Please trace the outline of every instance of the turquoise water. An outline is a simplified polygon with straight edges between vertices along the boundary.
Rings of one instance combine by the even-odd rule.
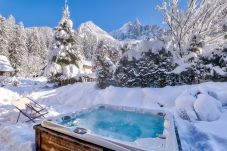
[[[123,111],[111,108],[99,108],[88,112],[87,112],[83,114],[65,122],[59,123],[68,126],[76,126],[85,128],[90,130],[94,133],[102,136],[130,142],[134,141],[139,138],[155,138],[157,134],[162,134],[163,132],[164,126],[164,121],[163,117],[155,115],[136,112]]]

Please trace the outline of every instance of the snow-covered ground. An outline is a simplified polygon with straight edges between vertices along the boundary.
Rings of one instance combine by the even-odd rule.
[[[23,123],[24,117],[17,124],[16,122],[18,111],[12,106],[11,101],[24,96],[29,96],[46,107],[49,111],[48,117],[59,115],[60,114],[72,112],[98,104],[107,104],[145,108],[154,109],[163,109],[172,112],[175,116],[176,122],[178,129],[183,150],[188,151],[227,151],[227,131],[224,130],[227,128],[227,107],[225,106],[227,103],[227,83],[216,83],[210,82],[198,85],[169,87],[161,88],[123,88],[109,87],[103,90],[100,90],[96,88],[94,83],[80,83],[57,88],[51,88],[43,77],[38,79],[28,80],[21,80],[21,83],[17,87],[11,86],[0,88],[0,151],[27,151],[34,150],[34,130],[32,129],[33,123]]]

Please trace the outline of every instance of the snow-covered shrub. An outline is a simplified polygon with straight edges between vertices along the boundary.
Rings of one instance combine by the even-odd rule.
[[[194,103],[194,108],[197,114],[201,120],[206,121],[211,121],[218,120],[220,118],[221,114],[221,103],[219,101],[207,94],[199,94],[197,97],[196,101]]]
[[[227,81],[227,54],[224,49],[215,49],[210,55],[202,56],[200,57],[200,61],[210,72],[210,74],[207,79],[215,81]]]
[[[182,72],[178,75],[179,83],[180,84],[192,84],[196,83],[196,72],[194,68],[188,67],[190,68],[188,68],[184,71]]]
[[[198,34],[197,36],[196,34],[192,36],[189,46],[189,51],[197,54],[202,54],[202,48],[204,44],[203,43],[202,37]]]
[[[128,59],[127,55],[126,57],[125,55],[120,61],[118,64],[114,74],[114,78],[115,82],[118,86],[125,87],[137,87],[141,86],[141,80],[139,72],[138,65],[137,67],[138,60],[137,60],[133,57],[132,59]]]
[[[157,50],[154,52],[151,50],[148,51],[143,53],[140,62],[142,62],[142,67],[140,71],[141,71],[141,76],[143,80],[148,81],[148,83],[144,83],[144,84],[147,88],[148,86],[157,87],[163,87],[169,85],[175,85],[171,80],[171,79],[176,76],[170,73],[176,67],[176,63],[175,65],[172,54],[164,48],[162,48]],[[146,70],[142,70],[145,66],[146,68]]]
[[[176,64],[174,63],[172,54],[164,48],[163,42],[159,41],[148,41],[146,42],[142,42],[138,48],[135,48],[124,53],[123,56],[119,62],[117,66],[116,70],[114,74],[114,78],[118,86],[135,87],[163,87],[167,85],[172,85],[176,84],[171,80],[175,80],[175,75],[170,72],[176,67]],[[134,50],[137,49],[139,50]]]

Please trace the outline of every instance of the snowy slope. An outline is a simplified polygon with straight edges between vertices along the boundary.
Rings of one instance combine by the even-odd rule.
[[[106,42],[104,43],[113,47],[117,47],[121,44],[120,43],[119,41],[115,39],[105,31],[103,30],[92,22],[93,21],[87,21],[89,22],[82,23],[79,28],[75,31],[76,35],[79,39],[83,48],[85,56],[87,60],[91,60],[93,54],[99,42],[101,41]]]
[[[87,21],[89,22],[82,23],[78,29],[77,28],[77,32],[79,35],[80,36],[84,38],[86,38],[88,36],[93,36],[97,38],[97,40],[104,40],[106,39],[111,41],[115,41],[115,39],[106,32],[96,25],[91,21]]]

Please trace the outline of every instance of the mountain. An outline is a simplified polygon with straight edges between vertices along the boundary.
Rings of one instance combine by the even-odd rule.
[[[163,33],[164,32],[159,26],[155,25],[142,25],[138,19],[134,20],[136,21],[125,23],[121,28],[111,32],[110,35],[111,35],[115,38],[119,40],[138,40],[153,39],[157,34],[157,36]]]
[[[79,37],[79,41],[80,41],[83,48],[84,53],[85,57],[87,60],[91,60],[95,50],[96,49],[98,44],[102,41],[106,44],[110,46],[116,47],[119,46],[120,42],[111,36],[110,34],[103,30],[92,22],[93,21],[87,21],[89,22],[82,23],[79,28],[75,31],[76,36]]]
[[[92,38],[96,38],[98,40],[104,40],[106,39],[111,41],[115,41],[115,39],[105,31],[103,30],[91,21],[87,21],[89,22],[82,23],[78,29],[76,31],[81,37],[92,36]]]

